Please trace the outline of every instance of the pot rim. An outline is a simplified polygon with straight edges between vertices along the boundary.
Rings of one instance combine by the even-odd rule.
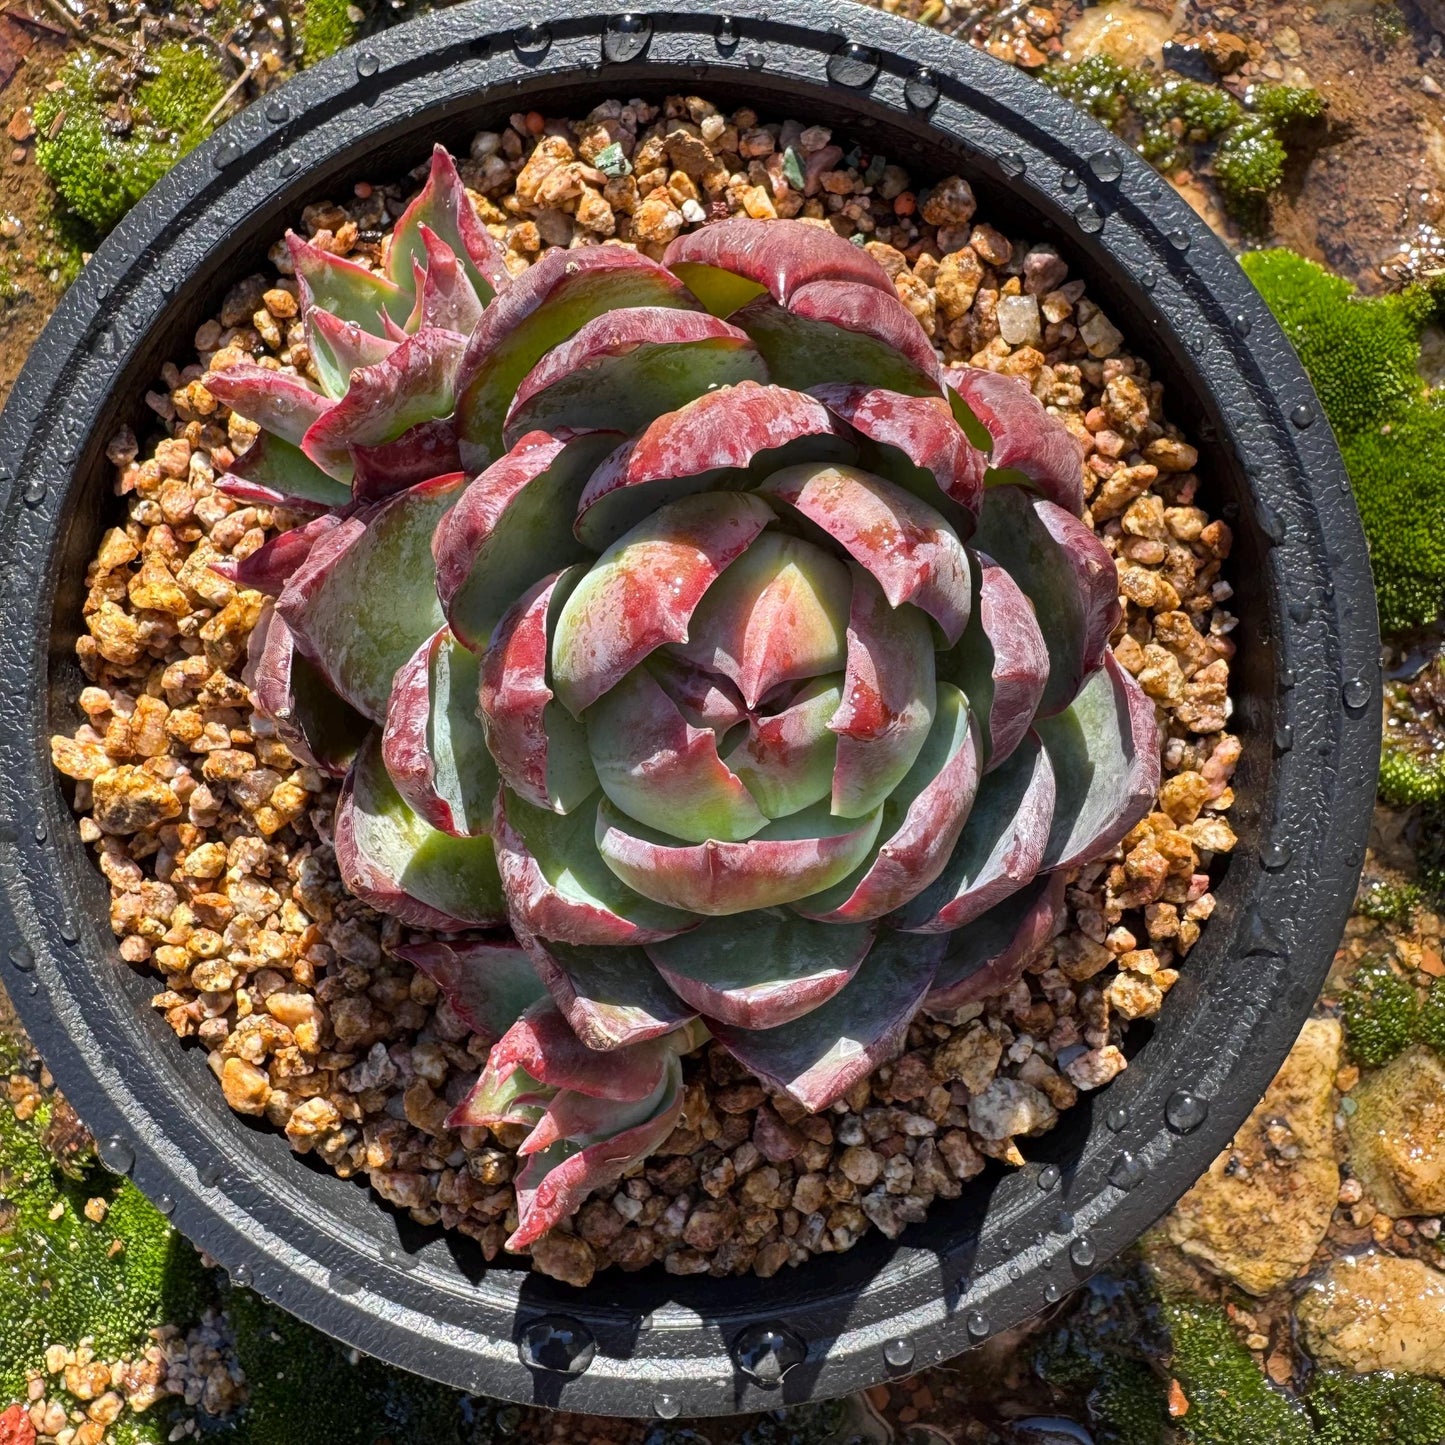
[[[1355,892],[1372,808],[1378,759],[1379,641],[1366,548],[1339,454],[1298,360],[1247,278],[1208,228],[1129,147],[1027,76],[955,40],[847,0],[805,0],[779,20],[763,0],[733,0],[722,17],[703,0],[645,0],[617,18],[603,0],[560,0],[543,26],[523,0],[475,0],[379,34],[315,67],[237,116],[163,178],[101,246],[38,340],[0,420],[0,548],[7,582],[0,617],[0,974],[57,1080],[98,1138],[102,1160],[133,1180],[234,1277],[365,1353],[480,1394],[627,1417],[726,1414],[839,1395],[946,1358],[1034,1315],[1130,1245],[1209,1165],[1273,1078],[1322,984]],[[1232,729],[1242,737],[1238,849],[1225,870],[1216,911],[1131,1068],[1042,1141],[1026,1169],[976,1180],[893,1243],[874,1231],[849,1253],[768,1280],[606,1275],[582,1292],[422,1232],[226,1109],[203,1063],[139,1002],[150,984],[118,969],[103,887],[80,842],[47,749],[77,689],[65,606],[96,530],[105,440],[194,314],[236,274],[237,260],[341,175],[421,159],[438,132],[581,91],[627,95],[701,91],[885,134],[890,150],[959,170],[1067,247],[1070,260],[1117,301],[1115,319],[1174,379],[1170,395],[1197,413],[1207,482],[1232,512],[1242,620]]]

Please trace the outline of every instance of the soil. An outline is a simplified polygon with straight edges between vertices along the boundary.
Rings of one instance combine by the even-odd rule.
[[[1255,76],[1316,85],[1331,102],[1325,133],[1294,161],[1257,237],[1244,237],[1224,216],[1206,170],[1179,180],[1180,189],[1234,245],[1283,243],[1322,260],[1371,293],[1441,269],[1440,217],[1445,206],[1445,4],[1337,0],[1309,7],[1248,0],[1237,5],[1146,5],[1136,8],[1167,19],[1177,37],[1189,39],[1209,27],[1245,38],[1250,58],[1234,85]],[[1111,1385],[1107,1353],[1090,1353],[1091,1371],[1066,1383],[1035,1368],[1036,1351],[1076,1338],[1093,1347],[1112,1321],[1134,1329],[1140,1275],[1128,1260],[1021,1331],[937,1369],[882,1386],[844,1403],[842,1430],[836,1412],[668,1426],[596,1420],[510,1407],[484,1415],[495,1436],[532,1441],[658,1442],[702,1439],[740,1444],[837,1439],[1030,1442],[1092,1439],[1087,1422],[1109,1439],[1098,1410]],[[1274,1385],[1303,1387],[1313,1374],[1294,1321],[1299,1284],[1289,1284],[1260,1301],[1152,1235],[1142,1249],[1153,1279],[1222,1312],[1233,1347]],[[47,249],[52,200],[27,141],[24,160],[3,157],[7,210],[23,223],[19,238],[0,241],[0,257],[15,274],[17,297],[0,303],[0,390],[5,393],[61,291]],[[1345,1061],[1336,1082],[1336,1154],[1344,1163],[1339,1197],[1311,1267],[1366,1249],[1442,1264],[1438,1219],[1392,1220],[1358,1195],[1346,1161],[1343,1107],[1362,1075],[1359,1066]],[[1144,1361],[1174,1438],[1227,1441],[1272,1438],[1269,1410],[1244,1405],[1227,1432],[1209,1427],[1208,1398],[1217,1393],[1255,1400],[1221,1355],[1218,1374],[1196,1382],[1177,1351],[1174,1360],[1156,1348],[1151,1315],[1141,1343],[1124,1354]],[[1386,955],[1419,984],[1439,975],[1440,918],[1426,909],[1399,923],[1356,918],[1318,1012],[1333,1017],[1361,960]],[[0,124],[42,93],[71,44],[37,26],[28,47],[18,27],[0,15]],[[1394,885],[1416,878],[1423,815],[1380,808],[1366,872]],[[996,0],[951,11],[916,0],[884,7],[918,14],[998,52],[1023,8]],[[398,1376],[374,1395],[377,1427],[363,1436],[333,1431],[334,1445],[369,1444],[382,1432],[399,1445],[440,1438],[403,1399],[407,1382]],[[1035,6],[1056,39],[1040,45],[1044,58],[1057,53],[1081,11],[1074,5]],[[1154,46],[1162,26],[1152,19],[1122,28]],[[0,1033],[14,1039],[19,1031],[0,991]],[[475,1404],[460,1401],[452,1408],[462,1420],[482,1419]],[[1029,1417],[1068,1417],[1048,1431]],[[11,1422],[0,1399],[0,1440]],[[263,1445],[291,1445],[277,1434]]]

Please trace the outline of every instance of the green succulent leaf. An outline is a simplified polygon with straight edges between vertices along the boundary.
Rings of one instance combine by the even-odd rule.
[[[745,1029],[777,1028],[818,1007],[850,981],[872,945],[874,928],[867,924],[832,925],[814,922],[784,909],[768,908],[722,919],[709,919],[687,933],[647,945],[646,953],[673,991],[705,1017]]]
[[[509,452],[471,482],[438,530],[435,547],[437,590],[453,631],[474,650],[483,649],[504,612],[541,576],[591,558],[593,554],[573,536],[571,523],[580,495],[594,469],[617,444],[618,434],[611,431],[552,436],[539,431],[521,438]]]
[[[1056,784],[1051,759],[1035,734],[1029,732],[1006,760],[982,777],[958,842],[938,879],[889,918],[898,929],[930,933],[961,929],[1030,882],[1042,866],[1053,818]]]
[[[635,307],[596,317],[551,351],[526,376],[516,392],[504,424],[504,440],[510,443],[532,429],[609,428],[632,433],[704,394],[745,381],[766,382],[768,371],[747,334],[704,313],[665,307]]]
[[[987,489],[974,544],[1007,571],[1031,602],[1049,654],[1049,675],[1038,710],[1041,717],[1057,713],[1070,703],[1087,675],[1099,666],[1120,613],[1117,574],[1112,557],[1089,528],[1054,503],[1032,497],[1020,487],[1004,485]]]
[[[383,760],[396,788],[408,805],[434,827],[457,836],[488,835],[499,779],[477,712],[479,663],[444,627],[426,641],[395,673],[382,741]]]
[[[351,499],[350,489],[317,467],[298,447],[267,431],[262,431],[217,484],[219,489],[238,499],[308,511],[345,506]]]
[[[408,807],[389,778],[382,761],[379,734],[374,731],[359,752],[343,784],[336,815],[335,846],[339,871],[350,893],[410,926],[448,932],[503,922],[507,914],[490,837],[456,838],[433,828]]]
[[[712,838],[738,842],[758,832],[767,821],[744,783],[719,757],[716,737],[710,729],[692,727],[644,665],[632,671],[587,709],[584,716],[593,765],[604,792],[622,812],[646,825],[695,843]]]
[[[321,670],[329,685],[363,714],[380,723],[385,720],[394,673],[445,623],[435,591],[430,546],[438,522],[455,502],[465,481],[461,474],[421,484],[361,514],[352,515],[322,537],[287,584],[276,609],[295,635],[299,646]]]
[[[693,1018],[696,1012],[676,996],[650,964],[645,952],[636,947],[575,945],[523,936],[522,940],[540,976],[580,1040],[591,1050],[609,1051],[673,1032]]]
[[[860,817],[883,803],[909,772],[925,744],[933,724],[937,700],[935,660],[930,630],[924,613],[909,605],[891,608],[876,581],[858,565],[850,563],[853,576],[843,700],[829,727],[839,736],[831,809],[842,817]]]
[[[457,418],[464,462],[474,471],[486,466],[506,450],[502,439],[503,422],[522,381],[543,356],[594,319],[629,306],[695,309],[697,304],[680,280],[646,257],[624,248],[607,246],[576,251],[560,249],[548,251],[501,292],[483,316],[468,345],[458,384]]]
[[[718,1021],[709,1025],[717,1039],[751,1072],[814,1113],[825,1108],[902,1047],[909,1024],[932,982],[944,940],[887,932],[881,933],[850,982],[822,1005],[782,1028],[742,1029]]]
[[[837,735],[828,727],[843,701],[843,678],[837,673],[810,681],[781,711],[766,715],[753,714],[748,720],[747,733],[726,756],[727,765],[740,777],[764,814],[771,818],[782,817],[831,797],[837,752]]]
[[[1038,730],[1052,762],[1058,789],[1052,828],[1042,867],[1066,869],[1110,851],[1149,810],[1157,794],[1161,770],[1155,705],[1109,651],[1103,668],[1089,677],[1069,707],[1057,716],[1038,721]]]
[[[1045,874],[974,919],[967,928],[934,937],[947,948],[939,964],[934,986],[922,1003],[928,1013],[946,1021],[957,1020],[960,1012],[988,997],[1006,991],[1022,975],[1028,963],[1053,936],[1064,906],[1065,878],[1062,873]]]
[[[684,639],[674,639],[673,654],[731,679],[750,708],[780,684],[812,678],[842,669],[846,654],[850,579],[845,565],[816,545],[771,529],[759,537],[709,587],[692,616]],[[765,502],[751,496],[739,499],[762,509],[771,521],[772,515]]]
[[[552,644],[552,667],[557,698],[576,717],[659,646],[688,640],[697,604],[740,556],[751,556],[750,545],[774,518],[770,508],[759,498],[745,494],[711,493],[683,499],[665,506],[609,546],[569,596],[558,620]]]
[[[714,840],[689,845],[632,821],[605,799],[597,808],[596,845],[608,867],[637,892],[669,906],[715,917],[789,903],[819,892],[846,877],[865,858],[881,827],[882,807],[860,819],[836,819],[822,803],[774,821],[747,841],[731,843]]]
[[[513,922],[517,932],[566,943],[592,946],[638,944],[669,936],[691,927],[697,920],[694,914],[661,906],[631,889],[601,860],[595,840],[595,808],[578,808],[566,816],[534,805],[505,788],[498,798],[495,826],[497,858]]]

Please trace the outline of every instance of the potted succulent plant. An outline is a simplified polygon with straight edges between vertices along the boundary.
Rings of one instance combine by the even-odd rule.
[[[102,1147],[238,1277],[363,1349],[492,1395],[667,1417],[851,1389],[983,1339],[1023,1318],[1127,1243],[1192,1182],[1271,1077],[1328,966],[1363,853],[1376,743],[1377,662],[1368,566],[1337,456],[1292,354],[1223,250],[1149,172],[1089,123],[1000,65],[883,15],[824,8],[783,25],[748,7],[610,15],[580,3],[541,27],[494,7],[460,7],[336,57],[228,126],[145,201],[99,252],[38,347],[3,420],[0,463],[10,489],[5,877],[17,1004]],[[802,1204],[822,1183],[799,1183],[748,1242],[726,1195],[734,1164],[709,1175],[723,1232],[667,1265],[740,1269],[814,1219],[857,1248],[766,1281],[642,1273],[623,1298],[509,1266],[507,1251],[572,1239],[573,1216],[599,1190],[616,1189],[616,1215],[645,1207],[622,1184],[705,1114],[722,1129],[697,1070],[748,1084],[751,1163],[812,1157],[809,1179],[838,1165],[832,1226]],[[170,437],[139,463],[123,428],[153,374],[302,207],[355,182],[359,196],[441,140],[512,114],[510,199],[570,186],[567,236],[536,240],[504,209],[470,196],[451,154],[437,144],[421,188],[351,257],[316,217],[311,238],[288,237],[286,283],[197,334],[206,367],[174,373]],[[953,176],[923,207],[939,232],[969,222],[976,183],[990,214],[1051,245],[1026,254],[990,226],[953,251],[994,254],[1004,322],[994,352],[946,366],[918,313],[920,243],[910,255],[826,207],[849,164],[884,186],[885,156],[935,180]],[[289,1155],[283,1138],[226,1112],[205,1076],[218,1073],[226,1099],[347,1175],[398,1147],[382,1116],[450,1142],[433,1172],[449,1182],[412,1217],[447,1223],[484,1187],[503,1185],[476,1247],[454,1233],[415,1234],[368,1195]],[[1106,1030],[1064,1023],[1043,996],[1127,956],[1126,1015],[1158,1014],[1132,1068],[1044,1135],[1041,1113],[1116,1074],[1126,1061]],[[661,182],[630,183],[645,161],[610,97],[699,91],[673,148],[748,150],[759,168],[708,186],[662,142]],[[1204,446],[1197,454],[1163,420],[1118,344],[1122,336],[1063,287],[1062,251],[1107,301]],[[998,1087],[938,1055],[998,1042],[971,1026],[986,999],[1020,988],[1011,1033],[1021,1073]],[[851,1112],[851,1093],[928,1027],[938,1073],[895,1095],[916,1108]],[[1112,390],[1091,427],[1036,379],[1052,346]],[[1182,704],[1181,648],[1213,741],[1192,752],[1186,728],[1160,793],[1161,709]],[[1113,915],[1061,935],[1066,889],[1116,854]],[[1164,969],[1121,923],[1146,902],[1177,932],[1180,967]],[[166,1019],[208,1049],[184,1055],[139,1002],[149,989],[121,956],[171,977]],[[814,129],[730,123],[703,94],[763,107],[784,98]],[[901,1132],[897,1141],[832,1160],[833,1118]],[[126,526],[102,532],[107,447],[123,492],[135,492]],[[1241,848],[1227,867],[1199,863],[1235,835],[1199,809],[1234,801]],[[91,683],[120,671],[136,685],[83,690],[69,657],[82,616]],[[290,903],[266,879],[267,839],[300,840],[284,869]],[[916,1170],[938,1179],[928,1216],[898,1204]],[[848,161],[822,126],[854,130],[880,159]],[[83,813],[114,897],[91,871],[69,810]],[[579,159],[546,116],[588,116]],[[1242,626],[1210,629],[1211,609],[1233,591]],[[390,1051],[384,1015],[427,1018]],[[1021,1169],[982,1173],[966,1137]],[[1237,739],[1220,746],[1229,660]],[[955,1122],[951,1177],[931,1136]],[[43,745],[80,784],[64,799]],[[219,798],[255,796],[244,827]],[[467,162],[475,176],[497,151],[497,132]],[[403,1170],[378,1188],[407,1208]],[[77,733],[63,718],[78,698],[91,723]]]

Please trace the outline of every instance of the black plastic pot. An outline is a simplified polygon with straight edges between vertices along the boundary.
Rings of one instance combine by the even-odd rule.
[[[235,119],[161,182],[100,249],[37,344],[0,423],[4,600],[0,631],[0,806],[4,907],[0,974],[64,1090],[100,1138],[102,1159],[134,1180],[234,1277],[365,1352],[479,1393],[605,1413],[665,1416],[732,1412],[842,1393],[955,1354],[1056,1301],[1138,1236],[1202,1172],[1265,1089],[1309,1010],[1344,925],[1363,855],[1378,755],[1378,637],[1366,550],[1339,456],[1296,357],[1235,262],[1171,190],[1122,144],[1022,74],[928,30],[842,0],[797,0],[782,13],[760,0],[734,0],[723,15],[694,0],[613,15],[602,0],[561,0],[543,26],[522,0],[479,0],[388,32],[325,63]],[[1154,1027],[1131,1031],[1132,1067],[1037,1145],[1027,1169],[985,1175],[894,1244],[873,1233],[852,1251],[767,1280],[604,1275],[585,1292],[500,1263],[488,1268],[468,1241],[422,1232],[226,1108],[199,1050],[183,1050],[146,1003],[155,981],[119,964],[107,922],[107,890],[80,843],[47,752],[50,733],[70,730],[80,677],[72,655],[87,560],[112,509],[103,447],[119,422],[143,420],[142,396],[163,361],[187,355],[193,329],[309,201],[412,168],[438,139],[456,145],[521,108],[578,116],[602,97],[683,91],[835,126],[927,178],[960,171],[976,185],[983,213],[1018,236],[1053,237],[1167,384],[1171,412],[1200,443],[1207,498],[1235,527],[1235,719],[1246,748],[1235,780],[1241,844],[1219,885],[1219,906]]]

